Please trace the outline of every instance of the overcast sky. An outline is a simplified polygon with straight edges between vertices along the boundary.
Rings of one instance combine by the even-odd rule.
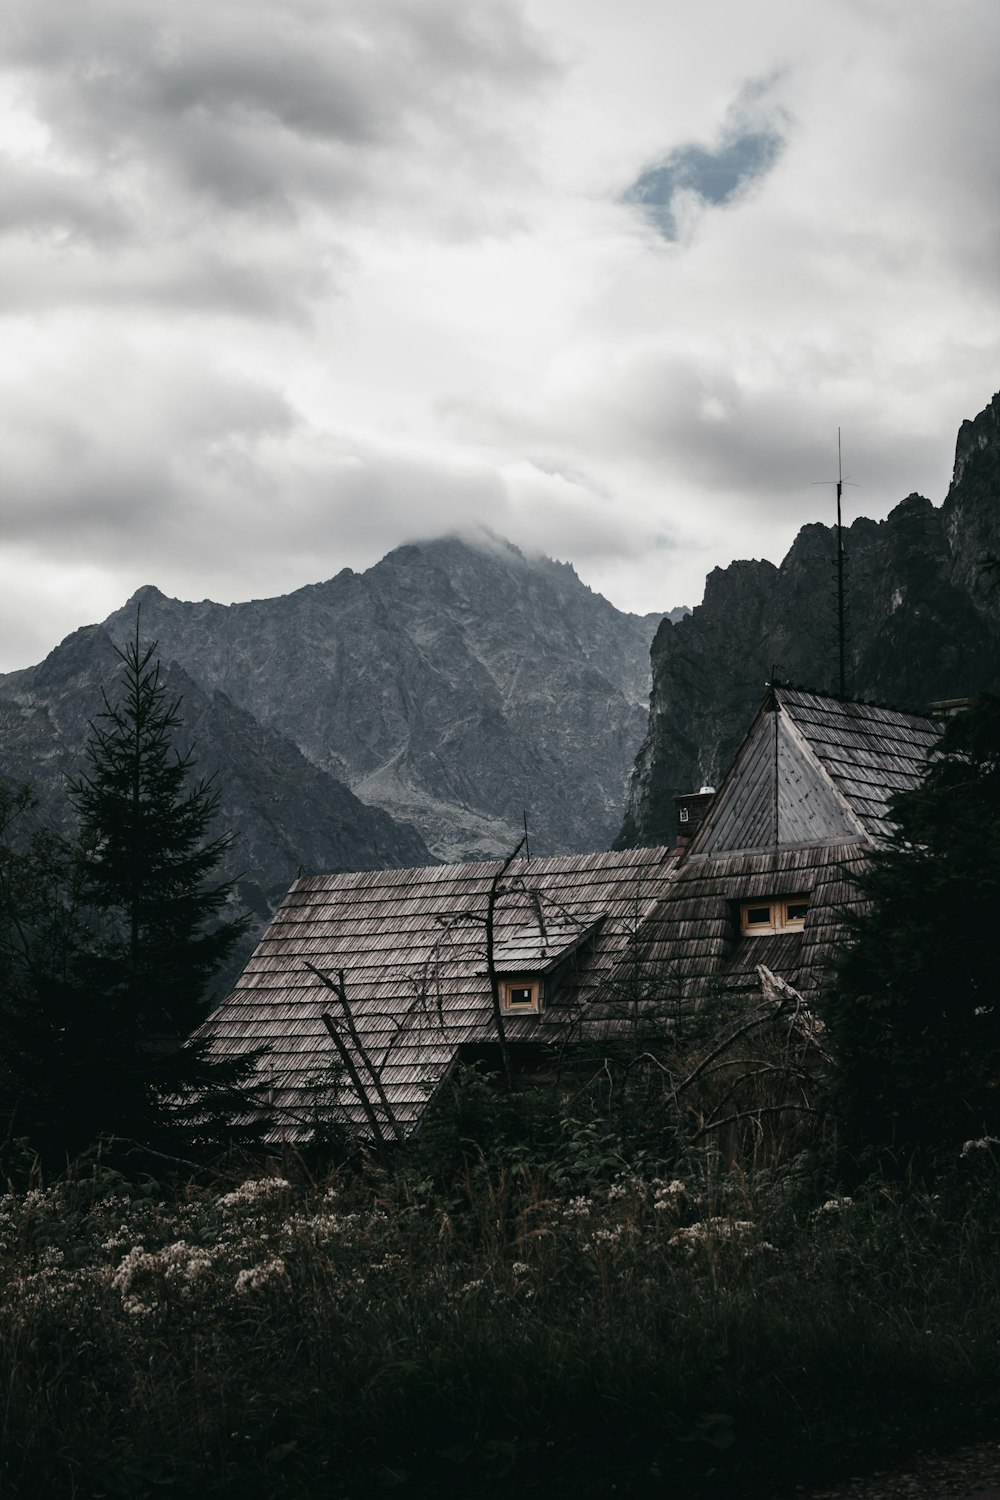
[[[524,547],[565,559],[620,607],[643,611],[700,601],[706,569],[742,556],[781,558],[803,521],[831,518],[832,492],[811,482],[836,475],[836,427],[843,427],[848,513],[881,517],[910,490],[944,498],[958,423],[981,409],[1000,384],[1000,8],[990,0],[331,0],[6,0],[0,38],[0,504],[0,671],[37,660],[71,629],[103,617],[147,581],[181,598],[241,599],[277,594],[374,561],[399,542],[484,523]]]

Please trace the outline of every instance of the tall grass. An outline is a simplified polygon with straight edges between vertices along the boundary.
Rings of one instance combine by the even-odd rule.
[[[578,1179],[505,1153],[469,1153],[445,1185],[406,1162],[312,1175],[295,1163],[273,1163],[242,1179],[161,1187],[129,1181],[95,1162],[52,1184],[9,1194],[0,1203],[2,1496],[144,1497],[163,1494],[247,1497],[482,1494],[615,1495],[756,1494],[805,1477],[825,1478],[869,1451],[967,1431],[993,1416],[1000,1334],[998,1170],[988,1146],[967,1156],[942,1193],[875,1183],[849,1200],[827,1193],[808,1159],[750,1177],[722,1173],[711,1154],[693,1154],[672,1174],[583,1171]]]

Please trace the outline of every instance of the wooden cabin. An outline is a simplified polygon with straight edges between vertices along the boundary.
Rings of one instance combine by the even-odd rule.
[[[844,914],[857,900],[852,881],[871,847],[885,837],[890,794],[913,786],[941,729],[936,720],[774,685],[768,691],[721,786],[678,799],[683,817],[677,847],[300,878],[296,880],[232,993],[202,1028],[221,1055],[267,1047],[267,1075],[282,1137],[301,1138],[330,1113],[368,1134],[402,1137],[414,1129],[427,1102],[458,1061],[480,1059],[496,1049],[496,1004],[514,1060],[532,1067],[564,1043],[582,1023],[615,1026],[623,1002],[695,1004],[709,989],[736,994],[757,988],[760,963],[809,996],[844,933]],[[322,1092],[332,1064],[341,1071],[338,1097]]]

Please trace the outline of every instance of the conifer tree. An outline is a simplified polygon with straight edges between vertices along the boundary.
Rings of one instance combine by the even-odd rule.
[[[161,677],[155,642],[145,648],[140,644],[137,614],[135,638],[117,651],[123,665],[120,697],[113,704],[104,690],[104,711],[94,719],[85,751],[86,770],[69,788],[80,818],[84,899],[104,920],[104,934],[90,966],[107,999],[123,1006],[146,1038],[185,1037],[200,1018],[206,984],[246,928],[246,917],[222,918],[233,886],[230,882],[209,883],[231,841],[229,836],[208,837],[218,809],[218,794],[207,780],[192,781],[193,753],[177,751],[173,738],[182,725],[179,698],[169,698]]]
[[[149,1142],[171,1135],[217,1137],[226,1117],[247,1111],[246,1085],[255,1059],[210,1060],[204,1042],[182,1044],[205,1015],[207,983],[246,929],[248,917],[225,915],[233,883],[212,880],[231,838],[210,835],[219,797],[209,781],[192,779],[193,753],[176,749],[173,738],[181,726],[180,700],[167,694],[153,644],[141,645],[137,612],[135,638],[117,651],[122,664],[119,695],[114,701],[102,690],[104,707],[91,724],[84,773],[69,786],[80,820],[79,889],[93,920],[93,935],[76,961],[77,1003],[90,1024],[88,1104],[80,1103],[80,1116],[94,1130]]]
[[[985,695],[949,721],[921,784],[892,798],[891,811],[896,827],[887,847],[876,852],[861,886],[870,906],[855,923],[854,944],[845,957],[823,1007],[837,1063],[836,1098],[851,1148],[891,1154],[902,1164],[952,1152],[966,1140],[988,1134],[1000,1137],[1000,969],[997,958],[997,914],[1000,909],[1000,697]]]

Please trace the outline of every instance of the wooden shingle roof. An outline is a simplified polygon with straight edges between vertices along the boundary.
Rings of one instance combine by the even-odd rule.
[[[268,1047],[265,1070],[286,1136],[301,1134],[318,1118],[314,1083],[337,1055],[323,1019],[325,1011],[341,1022],[339,1005],[308,964],[337,980],[340,972],[362,1044],[378,1068],[395,1118],[404,1132],[412,1128],[428,1098],[465,1048],[494,1042],[483,922],[489,891],[503,863],[494,862],[306,877],[293,885],[232,993],[202,1027],[217,1055],[233,1055],[261,1045]],[[498,969],[547,974],[545,1005],[541,1016],[510,1016],[505,1025],[511,1044],[556,1039],[569,1009],[586,1001],[613,964],[621,946],[661,897],[677,863],[665,849],[645,849],[515,862],[504,878],[497,905],[494,959]],[[363,1127],[363,1109],[349,1085],[342,1089],[336,1113]]]
[[[940,736],[942,727],[937,720],[885,707],[839,700],[796,689],[777,687],[774,693],[783,712],[788,716],[854,814],[867,835],[881,839],[888,831],[887,806],[892,793],[912,788],[920,778],[930,752]]]
[[[664,997],[692,1003],[711,991],[733,994],[758,991],[757,965],[764,964],[806,995],[815,990],[837,948],[843,943],[845,918],[860,905],[854,881],[866,862],[865,846],[853,840],[719,855],[682,864],[669,888],[645,921],[637,940],[642,965],[660,975]],[[764,936],[741,936],[738,906],[751,899],[806,896],[809,904],[804,930]]]
[[[837,699],[777,685],[769,690],[686,855],[688,859],[732,852],[828,841],[881,839],[889,831],[888,802],[892,794],[915,785],[941,730],[935,720],[891,709]]]

